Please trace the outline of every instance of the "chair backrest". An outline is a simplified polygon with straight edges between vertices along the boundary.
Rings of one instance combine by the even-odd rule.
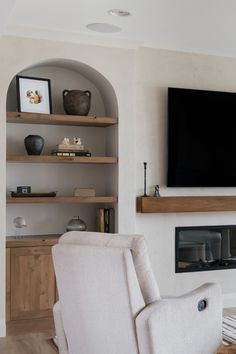
[[[148,260],[144,238],[140,236],[106,234],[74,231],[65,234],[59,239],[59,244],[53,247],[53,256],[64,328],[67,339],[70,354],[95,354],[100,353],[111,354],[138,354],[135,325],[135,318],[145,305],[160,298],[159,292]]]

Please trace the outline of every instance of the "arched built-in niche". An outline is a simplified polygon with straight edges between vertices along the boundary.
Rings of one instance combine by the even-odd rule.
[[[25,185],[30,185],[33,192],[56,191],[58,196],[72,195],[74,187],[94,187],[97,195],[118,195],[117,165],[112,165],[38,164],[11,164],[7,163],[7,192],[16,190],[16,186]],[[89,115],[118,117],[118,108],[116,95],[112,86],[106,78],[88,65],[70,60],[56,59],[38,63],[21,71],[18,75],[51,79],[52,105],[53,113],[64,114],[62,98],[62,90],[67,89],[74,89],[89,90],[93,93]],[[44,154],[49,154],[64,137],[80,136],[83,144],[91,151],[92,156],[118,156],[118,130],[117,125],[105,128],[97,127],[78,127],[70,126],[31,124],[7,124],[7,154],[25,154],[24,137],[30,134],[37,134],[43,136],[45,140]],[[95,209],[105,205],[84,204],[69,205],[71,204],[59,205],[46,204],[32,205],[8,205],[7,210],[7,235],[14,235],[13,219],[17,216],[24,216],[28,225],[23,233],[27,235],[61,233],[65,231],[68,220],[78,214],[87,224],[88,230],[95,230]],[[7,98],[7,111],[15,111],[17,107],[15,77],[9,86]]]

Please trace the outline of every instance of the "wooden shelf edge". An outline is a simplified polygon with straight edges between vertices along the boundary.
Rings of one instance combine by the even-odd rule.
[[[209,212],[232,211],[236,211],[236,196],[186,196],[164,197],[144,197],[140,196],[142,197],[137,197],[137,212],[144,213],[174,213],[197,212]]]
[[[59,238],[62,234],[63,233],[59,234],[55,234],[35,235],[23,235],[19,238],[18,238],[14,236],[7,236],[6,239],[6,248],[18,247],[39,246],[52,246],[57,243]]]
[[[92,204],[101,203],[115,204],[118,200],[116,196],[106,196],[84,197],[75,197],[71,196],[59,197],[19,197],[11,197],[7,196],[6,200],[7,204],[81,204],[88,203]]]
[[[98,126],[104,127],[118,124],[118,117],[86,116],[73,115],[59,114],[41,114],[37,113],[19,112],[7,112],[7,123],[15,123],[38,124],[62,125],[83,126],[95,126],[100,127]]]
[[[64,156],[39,155],[8,155],[6,159],[8,161],[6,162],[23,163],[70,163],[99,164],[115,164],[119,161],[117,157],[109,156],[93,156],[89,157],[83,156],[70,157]]]

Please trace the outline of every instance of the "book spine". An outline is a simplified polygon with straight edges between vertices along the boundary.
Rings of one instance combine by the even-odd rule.
[[[115,217],[114,208],[109,208],[109,233],[114,233],[115,231]]]
[[[73,157],[80,156],[85,156],[90,157],[91,155],[91,153],[87,152],[53,152],[52,155],[55,156]]]
[[[55,152],[51,154],[54,156],[58,156],[71,157],[75,157],[76,156],[75,153],[63,152]]]
[[[99,232],[103,232],[104,234],[105,230],[104,215],[104,208],[97,208],[96,211],[96,231]]]
[[[109,209],[105,208],[107,209],[104,209],[104,229],[106,233],[109,233]]]
[[[96,231],[98,232],[113,233],[115,232],[115,228],[114,209],[112,208],[97,208],[96,211]]]

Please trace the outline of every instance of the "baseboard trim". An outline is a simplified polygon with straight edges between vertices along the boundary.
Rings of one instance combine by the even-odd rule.
[[[0,320],[0,337],[5,337],[6,335],[6,329],[5,320]]]
[[[236,293],[231,293],[227,294],[224,294],[222,295],[223,299],[223,308],[227,308],[236,307]]]

